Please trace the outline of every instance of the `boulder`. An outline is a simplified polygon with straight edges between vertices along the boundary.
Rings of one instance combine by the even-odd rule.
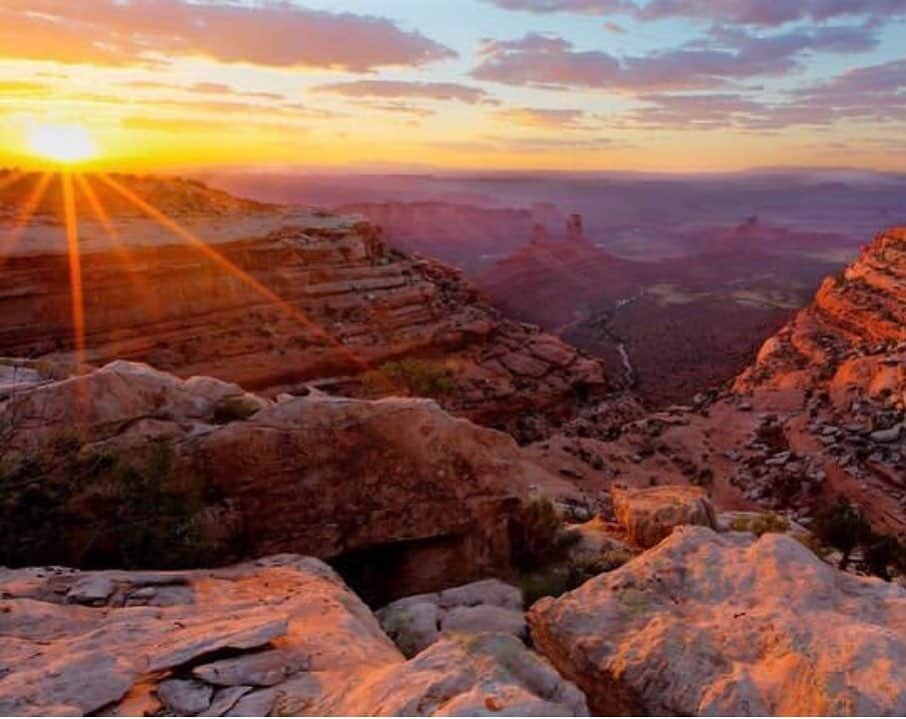
[[[485,632],[513,614],[515,610],[487,605],[458,605],[446,614],[456,627],[408,663],[381,629],[373,614],[329,566],[315,559],[288,554],[221,569],[174,572],[80,572],[58,568],[0,569],[0,712],[6,715],[88,715],[133,716],[156,715],[259,716],[290,714],[349,715],[475,714],[570,715],[588,713],[583,694],[516,637]],[[149,586],[187,590],[165,606],[126,606],[124,599]],[[86,606],[68,602],[67,592],[90,583],[115,587],[104,606]],[[506,595],[487,584],[467,596]],[[501,616],[464,618],[457,613],[481,613],[495,609]],[[463,633],[484,622],[481,635]]]
[[[614,510],[617,520],[625,529],[631,542],[643,548],[652,547],[669,535],[675,526],[692,524],[716,528],[714,510],[704,490],[696,486],[665,485],[640,489],[624,489],[613,487],[611,492]]]
[[[391,603],[376,613],[382,627],[407,657],[413,657],[445,635],[453,632],[470,634],[503,633],[522,638],[527,636],[521,589],[495,579],[487,579],[435,593],[407,597]]]
[[[274,404],[241,392],[238,386],[199,376],[185,381],[145,365],[119,361],[81,377],[41,385],[18,395],[5,409],[14,420],[8,442],[11,455],[1,471],[10,471],[21,494],[0,507],[0,535],[9,564],[116,564],[125,561],[142,566],[201,566],[290,551],[336,560],[365,599],[379,606],[400,596],[439,589],[490,575],[506,576],[511,572],[508,524],[532,486],[549,476],[526,456],[510,436],[451,416],[430,399],[394,398],[373,401],[339,398],[316,393]],[[142,556],[119,556],[133,539],[159,548]],[[73,593],[72,601],[104,602],[105,587]],[[142,498],[123,498],[122,476],[140,477],[128,487],[141,487]],[[135,537],[131,527],[149,527],[150,538]],[[39,506],[41,511],[22,513],[19,506]],[[163,499],[145,503],[143,498],[163,495]]]
[[[588,711],[584,696],[573,684],[561,678],[546,660],[512,636],[496,634],[458,635],[443,638],[411,660],[345,683],[330,675],[304,675],[284,688],[274,707],[276,714],[287,716],[310,715],[343,716],[586,716]]]
[[[838,572],[794,539],[780,534],[765,534],[759,539],[744,533],[717,534],[704,526],[678,527],[668,539],[615,572],[601,575],[558,599],[542,599],[528,612],[533,643],[567,677],[584,689],[595,714],[706,715],[903,715],[906,710],[906,688],[901,677],[906,657],[906,589],[893,583]]]

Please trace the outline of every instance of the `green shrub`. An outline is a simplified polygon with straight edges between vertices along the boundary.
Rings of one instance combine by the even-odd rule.
[[[844,499],[840,498],[835,504],[825,508],[816,515],[814,528],[816,536],[823,542],[839,550],[842,554],[838,567],[842,570],[846,569],[849,563],[851,553],[855,548],[871,538],[871,527],[860,511]]]
[[[891,567],[900,572],[906,571],[906,546],[894,537],[882,534],[873,534],[864,546],[863,557],[867,569],[873,574],[887,581],[891,581]]]
[[[563,555],[567,546],[561,538],[563,520],[550,500],[545,497],[531,501],[524,506],[519,516],[511,525],[511,541],[514,562],[518,568],[524,571],[536,569]]]

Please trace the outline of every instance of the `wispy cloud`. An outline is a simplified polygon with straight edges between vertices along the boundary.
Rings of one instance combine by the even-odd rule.
[[[319,85],[313,88],[317,92],[332,93],[355,98],[367,97],[384,98],[414,98],[436,100],[453,100],[472,104],[492,101],[490,95],[482,89],[460,83],[376,80],[360,80]]]

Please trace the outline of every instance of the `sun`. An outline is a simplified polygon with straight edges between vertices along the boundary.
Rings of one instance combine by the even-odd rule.
[[[97,148],[89,133],[83,127],[76,125],[40,125],[30,128],[27,139],[30,150],[35,154],[58,163],[68,164],[80,162],[93,158],[97,155]]]

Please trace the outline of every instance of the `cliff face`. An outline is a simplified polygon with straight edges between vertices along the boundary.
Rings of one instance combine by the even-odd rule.
[[[738,509],[765,507],[791,511],[804,519],[841,496],[859,506],[879,531],[906,534],[906,229],[884,231],[842,274],[824,280],[813,301],[764,344],[756,360],[727,391],[702,393],[689,405],[679,405],[623,425],[616,441],[557,440],[534,447],[544,464],[553,470],[565,466],[588,489],[604,488],[615,480],[639,487],[652,483],[692,483],[706,485],[721,506]],[[578,459],[598,456],[604,467],[603,477]]]
[[[380,392],[380,382],[361,386],[356,380],[395,360],[414,357],[450,377],[439,398],[445,406],[481,422],[523,433],[570,417],[577,405],[602,393],[606,385],[601,365],[540,330],[503,319],[450,267],[387,249],[375,225],[309,210],[226,203],[216,195],[216,212],[209,211],[210,198],[190,201],[171,188],[164,194],[157,185],[151,197],[179,223],[183,237],[150,220],[125,212],[111,217],[112,238],[101,223],[83,216],[79,226],[83,282],[85,291],[86,362],[99,365],[117,358],[144,361],[182,376],[209,374],[273,396],[311,381],[340,378],[346,393]],[[0,353],[15,356],[69,356],[74,345],[68,259],[59,219],[52,205],[30,223],[3,261],[3,283],[0,287]],[[226,263],[184,237],[188,232],[224,258]]]
[[[764,344],[754,366],[740,377],[735,386],[738,391],[751,391],[759,388],[798,385],[814,389],[839,390],[846,386],[870,396],[902,393],[903,367],[896,361],[898,348],[906,341],[906,228],[897,228],[881,233],[862,253],[859,259],[837,276],[827,278],[821,286],[812,304],[803,310],[777,335]],[[903,398],[893,396],[895,403],[902,404]],[[836,390],[837,399],[843,399]]]

